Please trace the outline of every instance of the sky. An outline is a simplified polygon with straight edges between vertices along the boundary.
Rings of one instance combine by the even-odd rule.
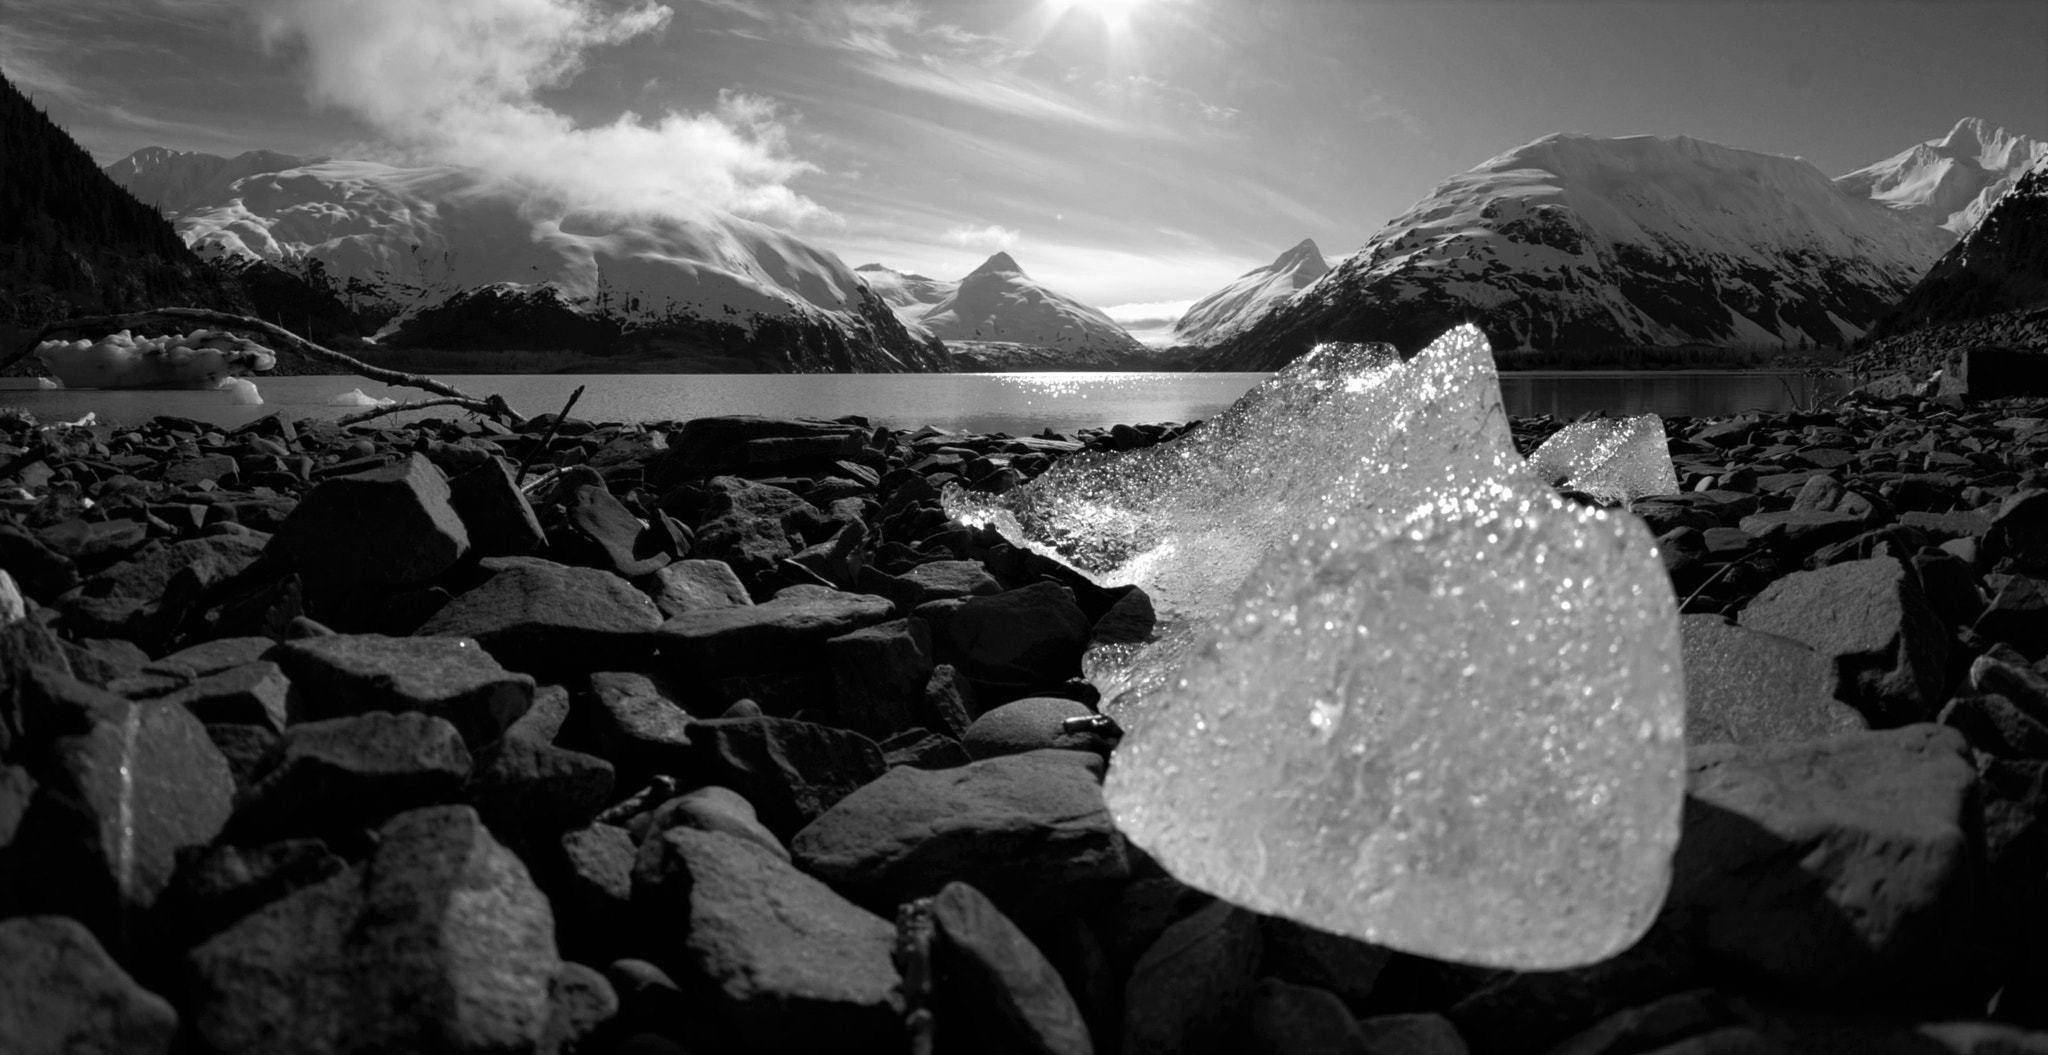
[[[1035,278],[1136,326],[1153,324],[1306,238],[1341,257],[1447,177],[1548,133],[1685,134],[1742,148],[1803,157],[1832,177],[1890,156],[1973,115],[2027,136],[2048,137],[2048,3],[1677,0],[544,0],[0,0],[0,67],[104,164],[150,144],[226,155],[246,150],[487,166],[619,209],[722,208],[779,226],[860,263],[957,279],[999,249]]]

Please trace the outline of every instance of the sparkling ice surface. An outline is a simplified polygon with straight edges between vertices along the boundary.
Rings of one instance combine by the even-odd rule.
[[[1678,493],[1679,486],[1670,456],[1662,419],[1654,413],[1626,419],[1597,419],[1570,424],[1547,439],[1527,458],[1530,469],[1542,480],[1610,502],[1629,502],[1646,495]]]
[[[1201,428],[1174,442],[1116,457],[1069,458],[1029,484],[997,497],[947,490],[947,511],[1059,556],[1105,582],[1140,582],[1164,614],[1157,641],[1091,652],[1089,668],[1125,731],[1105,788],[1120,827],[1183,880],[1244,906],[1428,956],[1517,969],[1555,969],[1598,961],[1631,945],[1652,922],[1666,891],[1682,801],[1684,696],[1675,600],[1646,530],[1635,518],[1566,504],[1532,474],[1513,448],[1487,343],[1475,327],[1459,326],[1406,364],[1380,346],[1322,345]]]

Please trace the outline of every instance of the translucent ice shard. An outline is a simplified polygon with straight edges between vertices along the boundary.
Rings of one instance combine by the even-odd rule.
[[[1528,457],[1530,469],[1547,482],[1612,502],[1629,502],[1646,495],[1676,493],[1679,488],[1661,418],[1653,413],[1626,419],[1595,419],[1570,424],[1551,436]]]
[[[1183,880],[1254,909],[1434,957],[1529,970],[1593,963],[1628,946],[1649,926],[1665,895],[1683,791],[1683,692],[1675,600],[1646,530],[1633,518],[1563,503],[1514,452],[1485,338],[1469,325],[1449,332],[1407,364],[1364,346],[1324,346],[1182,440],[1117,458],[1074,459],[997,499],[948,491],[949,512],[990,522],[1104,579],[1141,582],[1171,618],[1160,639],[1133,654],[1091,655],[1091,667],[1125,733],[1105,789],[1121,828]]]

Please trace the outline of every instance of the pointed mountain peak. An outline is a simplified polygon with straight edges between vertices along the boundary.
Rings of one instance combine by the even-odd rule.
[[[1951,148],[1964,145],[1980,145],[1991,139],[2003,137],[2004,131],[1977,117],[1963,117],[1940,141],[1940,146]]]
[[[896,273],[893,269],[881,264],[877,262],[856,266],[854,270],[860,272],[883,272]]]
[[[1312,263],[1319,267],[1323,266],[1324,256],[1312,238],[1308,238],[1289,249],[1276,258],[1273,265],[1277,269],[1284,269]]]
[[[1009,254],[999,251],[990,257],[967,277],[1006,273],[1025,274]]]

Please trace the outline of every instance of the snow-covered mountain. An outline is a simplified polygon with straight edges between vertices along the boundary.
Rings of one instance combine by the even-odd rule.
[[[174,150],[155,146],[144,148],[106,167],[105,171],[141,201],[172,217],[194,206],[216,202],[232,196],[230,185],[241,177],[285,170],[325,159],[298,157],[265,150],[249,151],[231,158],[200,152]]]
[[[1978,118],[1964,118],[1944,137],[1925,141],[1886,159],[1837,178],[1836,183],[1855,195],[1875,199],[1898,211],[1920,217],[1959,237],[1976,225],[2033,161],[2048,154],[2048,142],[2007,132]]]
[[[270,154],[277,168],[246,153],[209,175],[206,157],[152,149],[107,167],[116,180],[187,203],[171,216],[184,239],[203,255],[227,254],[273,262],[331,288],[361,311],[391,317],[384,340],[396,344],[496,348],[625,341],[655,355],[776,371],[943,370],[950,366],[940,346],[907,331],[885,302],[834,255],[785,232],[712,209],[692,217],[641,217],[564,208],[532,189],[474,169],[446,166],[404,168],[355,159],[311,161]]]
[[[1178,345],[1206,348],[1236,335],[1274,306],[1285,302],[1328,272],[1331,268],[1312,239],[1305,239],[1266,265],[1251,271],[1191,305],[1174,326],[1174,338]]]
[[[901,273],[878,265],[864,265],[858,272],[893,306],[904,322],[922,328],[960,353],[962,345],[973,344],[976,363],[986,365],[996,353],[1030,362],[1032,368],[1107,368],[1121,364],[1127,356],[1145,356],[1149,351],[1110,317],[1070,296],[1048,288],[1027,276],[1009,254],[998,251],[965,277],[953,283]]]
[[[1446,181],[1313,284],[1198,360],[1200,369],[1274,370],[1322,340],[1385,340],[1412,351],[1451,324],[1476,321],[1497,350],[1532,348],[1562,350],[1700,342],[1721,345],[1834,345],[1856,338],[1938,258],[1952,237],[1934,226],[1844,189],[1806,162],[1675,136],[1597,137],[1559,134],[1516,148]]]
[[[1956,322],[1996,313],[2048,306],[2048,155],[2040,156],[1937,263],[1875,329],[1893,334],[1933,324]]]

